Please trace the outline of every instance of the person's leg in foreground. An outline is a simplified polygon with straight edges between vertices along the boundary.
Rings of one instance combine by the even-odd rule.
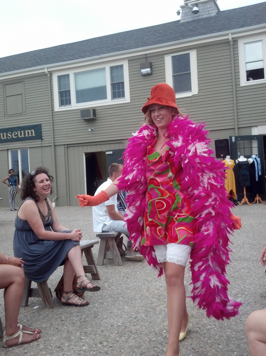
[[[5,310],[5,329],[3,341],[3,347],[10,347],[15,346],[19,344],[24,344],[36,341],[40,338],[40,330],[36,329],[31,329],[18,323],[18,317],[23,295],[24,283],[24,273],[22,269],[15,266],[9,265],[1,265],[0,274],[0,289],[5,288],[4,298]]]
[[[246,321],[246,331],[248,342],[250,354],[253,356],[266,356],[266,307],[265,309],[253,311],[248,317]]]

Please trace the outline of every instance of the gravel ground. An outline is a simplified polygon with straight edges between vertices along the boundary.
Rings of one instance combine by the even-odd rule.
[[[89,299],[90,305],[82,308],[65,307],[54,297],[55,307],[51,309],[44,309],[40,298],[30,298],[28,307],[21,308],[19,320],[29,326],[42,328],[42,337],[38,342],[9,349],[0,348],[0,355],[7,356],[109,356],[129,355],[134,356],[165,356],[168,333],[166,307],[166,291],[164,277],[158,278],[156,272],[149,267],[146,262],[133,262],[123,261],[123,266],[116,266],[109,260],[105,260],[105,264],[99,267],[101,281],[96,281],[101,287],[101,291],[93,293],[86,293],[85,297]],[[265,244],[266,207],[262,204],[252,206],[244,205],[235,208],[234,213],[242,218],[243,227],[232,239],[231,263],[227,270],[230,283],[229,292],[231,297],[243,302],[239,316],[230,320],[220,321],[206,317],[205,312],[194,306],[191,300],[187,298],[187,304],[191,319],[187,337],[181,344],[181,355],[192,356],[249,356],[245,332],[245,322],[249,312],[266,307],[266,273],[259,261],[260,253]],[[67,207],[56,207],[56,212],[61,223],[70,228],[80,228],[83,232],[83,239],[96,239],[92,229],[91,208]],[[0,227],[1,251],[9,255],[13,255],[12,244],[15,212],[10,212],[8,208],[0,207]],[[49,278],[49,286],[53,292],[62,273],[61,267]],[[187,295],[190,295],[190,272],[187,267],[185,281]],[[0,317],[4,320],[3,294],[0,294]],[[96,259],[100,245],[95,245],[93,252]]]

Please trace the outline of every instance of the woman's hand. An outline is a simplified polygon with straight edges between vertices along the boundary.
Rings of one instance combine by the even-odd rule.
[[[88,200],[89,199],[94,196],[85,195],[85,194],[83,195],[77,195],[76,198],[78,199],[79,203],[80,206],[82,207],[87,206]]]
[[[8,263],[9,265],[13,265],[19,267],[23,267],[25,263],[23,259],[22,261],[22,258],[12,257],[8,257]]]
[[[233,229],[237,229],[236,230],[241,228],[242,226],[241,222],[241,218],[232,214],[230,217],[231,220],[233,220]]]
[[[77,229],[74,229],[70,234],[71,240],[74,241],[80,242],[81,238],[82,238],[82,234],[81,230]]]

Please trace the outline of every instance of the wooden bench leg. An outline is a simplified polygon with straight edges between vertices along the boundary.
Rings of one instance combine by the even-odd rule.
[[[28,301],[30,296],[31,284],[31,282],[33,281],[29,280],[26,276],[25,279],[23,295],[21,306],[24,307],[28,306]]]
[[[117,245],[114,238],[109,238],[108,241],[110,249],[111,252],[113,256],[114,262],[115,265],[119,265],[121,266],[123,265],[121,257],[117,247]]]
[[[100,280],[100,275],[96,265],[95,262],[93,255],[92,250],[91,248],[86,248],[88,249],[84,249],[84,254],[86,258],[87,263],[95,268],[95,273],[91,273],[92,279],[95,280]]]
[[[97,260],[97,264],[98,266],[102,266],[104,262],[105,255],[105,251],[107,240],[105,240],[101,239],[100,242],[99,251]]]
[[[39,283],[37,283],[38,287],[38,290],[43,303],[45,308],[52,308],[54,307],[54,303],[53,303],[51,290],[48,288],[47,280]]]
[[[21,306],[24,307],[28,306],[28,302],[30,297],[39,297],[41,298],[44,305],[44,307],[54,307],[53,301],[52,298],[52,294],[50,288],[48,287],[47,280],[39,283],[37,283],[38,289],[36,288],[31,288],[32,281],[29,279],[25,277],[24,289],[22,301]]]

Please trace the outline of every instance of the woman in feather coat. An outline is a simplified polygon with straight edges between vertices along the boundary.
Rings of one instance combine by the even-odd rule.
[[[145,116],[145,123],[130,140],[124,154],[123,175],[104,191],[100,192],[97,196],[77,195],[81,207],[97,205],[122,190],[127,191],[127,210],[125,218],[130,235],[130,239],[149,264],[158,270],[159,276],[164,272],[167,289],[167,304],[169,335],[167,355],[179,355],[179,341],[185,338],[189,321],[189,315],[186,309],[186,299],[184,283],[185,266],[190,256],[193,289],[191,298],[201,308],[206,310],[208,317],[213,316],[218,319],[229,318],[238,314],[238,309],[241,303],[229,299],[227,292],[228,281],[225,277],[226,266],[229,262],[229,235],[233,230],[241,228],[241,220],[230,212],[232,205],[228,199],[224,184],[224,165],[211,156],[212,152],[208,145],[207,131],[203,130],[203,124],[197,125],[179,113],[174,90],[168,84],[160,83],[152,88],[150,97],[142,109]]]

